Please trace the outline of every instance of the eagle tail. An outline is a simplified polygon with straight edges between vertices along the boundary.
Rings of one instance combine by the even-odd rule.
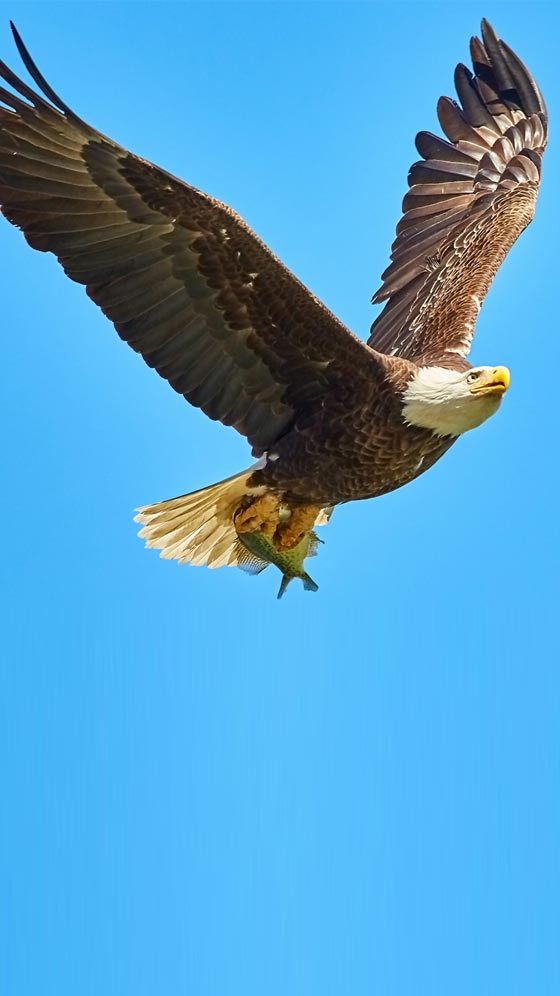
[[[249,487],[248,482],[255,467],[253,467],[204,489],[165,501],[139,508],[134,520],[143,526],[138,535],[146,540],[146,547],[159,549],[161,558],[212,568],[238,565],[239,549],[238,537],[233,522],[233,516],[240,501],[245,495],[258,494],[262,489]]]

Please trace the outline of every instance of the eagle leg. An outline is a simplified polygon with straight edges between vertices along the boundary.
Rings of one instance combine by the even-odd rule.
[[[248,505],[245,499],[238,507],[234,515],[234,523],[236,531],[240,533],[260,531],[267,537],[272,538],[277,530],[279,518],[279,499],[271,493],[267,493],[255,498]]]
[[[298,545],[304,537],[314,526],[317,518],[321,510],[320,506],[310,505],[293,509],[288,520],[277,527],[274,536],[274,544],[277,550],[281,551],[290,549]]]

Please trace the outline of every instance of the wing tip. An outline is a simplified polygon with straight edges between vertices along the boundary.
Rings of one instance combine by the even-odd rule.
[[[24,48],[23,42],[20,34],[13,21],[10,18],[9,23],[15,43],[19,52],[20,46]]]
[[[18,53],[27,71],[37,86],[47,99],[51,101],[54,106],[74,123],[83,127],[89,131],[89,126],[80,117],[76,115],[66,103],[60,98],[47,81],[38,68],[31,56],[14,22],[10,19],[9,23]]]

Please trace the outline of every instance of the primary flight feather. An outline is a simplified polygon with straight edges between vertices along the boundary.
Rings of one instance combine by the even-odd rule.
[[[124,149],[78,118],[45,81],[13,27],[19,55],[42,96],[0,62],[0,76],[11,89],[0,87],[0,207],[6,218],[21,229],[32,248],[55,253],[69,277],[85,286],[88,294],[114,324],[118,334],[194,406],[246,436],[258,461],[251,468],[210,488],[139,509],[140,535],[165,558],[212,567],[237,565],[256,573],[273,562],[283,571],[282,593],[292,576],[315,588],[302,563],[316,549],[315,525],[324,525],[336,504],[381,495],[404,485],[433,465],[462,433],[477,426],[496,411],[510,380],[505,366],[471,367],[466,360],[482,301],[504,257],[533,216],[547,131],[546,109],[536,83],[519,59],[483,20],[482,39],[470,41],[474,74],[460,64],[454,77],[460,105],[444,97],[438,103],[438,117],[446,139],[421,131],[415,140],[422,160],[412,166],[389,265],[373,301],[386,303],[365,344],[353,335],[269,250],[232,209]]]

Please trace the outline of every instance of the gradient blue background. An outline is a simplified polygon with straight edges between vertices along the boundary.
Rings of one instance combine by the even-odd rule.
[[[321,591],[310,596],[296,582],[277,604],[277,571],[252,579],[237,571],[179,568],[144,550],[132,521],[133,507],[200,487],[248,465],[246,442],[187,406],[123,344],[77,285],[66,280],[53,258],[30,251],[16,230],[0,225],[2,304],[2,594],[0,991],[7,996],[149,996],[173,992],[190,996],[446,996],[551,994],[560,991],[560,798],[558,634],[558,133],[560,16],[552,4],[456,4],[0,4],[0,54],[19,68],[6,21],[12,16],[49,81],[81,116],[132,149],[233,205],[285,261],[354,331],[365,337],[374,313],[368,301],[385,266],[418,128],[436,128],[435,99],[452,88],[452,73],[484,13],[536,73],[552,114],[552,137],[536,219],[502,268],[478,322],[473,361],[510,365],[513,384],[497,417],[462,440],[433,470],[399,493],[337,510],[312,569]]]

